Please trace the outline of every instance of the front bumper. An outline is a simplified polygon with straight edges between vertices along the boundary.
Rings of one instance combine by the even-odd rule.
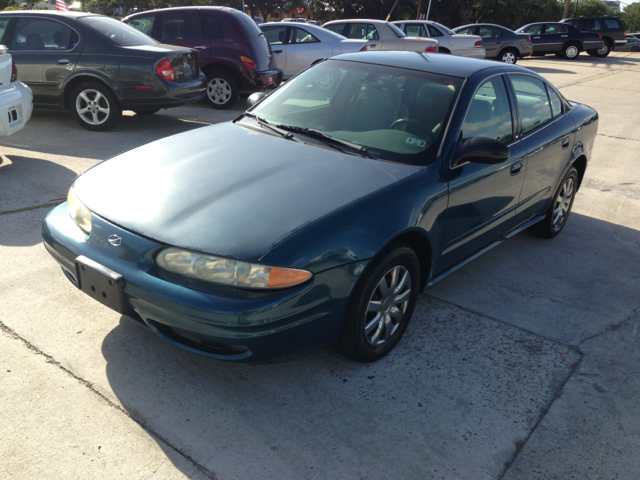
[[[19,81],[15,81],[0,90],[0,137],[11,135],[22,129],[30,118],[33,110],[33,97],[31,89]]]
[[[207,81],[204,74],[200,73],[198,77],[191,80],[179,82],[171,82],[164,79],[157,78],[148,85],[143,82],[128,82],[119,86],[122,93],[122,106],[123,110],[170,108],[200,101],[206,96]],[[149,86],[153,88],[147,89],[136,89],[136,86]]]
[[[121,313],[145,325],[166,341],[187,350],[221,360],[240,362],[262,363],[286,359],[313,348],[333,343],[338,337],[353,287],[365,263],[359,262],[342,266],[316,274],[309,283],[290,289],[266,292],[245,290],[197,282],[160,271],[154,261],[155,255],[164,245],[122,229],[95,215],[91,235],[87,236],[77,227],[68,214],[66,203],[53,209],[43,221],[42,235],[45,247],[61,266],[68,279],[78,287],[75,258],[82,255],[122,275],[125,280],[123,305]],[[122,238],[121,246],[114,247],[106,241],[114,233]]]

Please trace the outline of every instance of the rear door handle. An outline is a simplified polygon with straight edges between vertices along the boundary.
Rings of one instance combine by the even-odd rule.
[[[282,50],[274,50],[273,52],[276,54],[278,54],[282,53]]]
[[[515,162],[511,167],[510,172],[512,176],[516,175],[520,173],[523,167],[523,162],[519,160],[520,161]]]
[[[565,149],[567,149],[569,146],[570,140],[569,142],[569,137],[565,137],[563,140],[562,144],[562,148]]]
[[[569,36],[567,35],[561,35],[561,37],[566,38]]]
[[[536,39],[540,39],[540,36],[535,36],[532,38]]]
[[[371,47],[373,48],[377,46],[377,44],[370,44],[370,48]]]
[[[204,45],[200,45],[198,46],[192,47],[197,50],[202,50],[208,48]]]
[[[70,63],[69,59],[59,59],[57,63],[62,65],[66,65]]]

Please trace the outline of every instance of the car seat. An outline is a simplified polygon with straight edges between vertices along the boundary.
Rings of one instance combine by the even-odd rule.
[[[27,35],[25,45],[26,50],[45,50],[45,45],[43,39],[37,34],[32,33],[32,34]]]
[[[358,96],[353,106],[349,111],[346,117],[343,128],[344,130],[353,131],[364,131],[388,129],[393,122],[398,119],[406,110],[402,109],[400,89],[391,81],[384,81],[378,78],[376,81],[366,82],[363,89]]]

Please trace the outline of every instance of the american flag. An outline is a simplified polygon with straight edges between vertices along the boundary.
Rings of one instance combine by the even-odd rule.
[[[69,11],[69,7],[67,5],[64,0],[56,0],[56,9],[59,11]]]

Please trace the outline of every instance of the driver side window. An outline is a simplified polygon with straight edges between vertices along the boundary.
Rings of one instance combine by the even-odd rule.
[[[502,76],[498,76],[487,81],[480,86],[470,104],[462,129],[463,138],[482,137],[494,139],[506,144],[513,140],[513,124],[510,104],[506,88]]]

